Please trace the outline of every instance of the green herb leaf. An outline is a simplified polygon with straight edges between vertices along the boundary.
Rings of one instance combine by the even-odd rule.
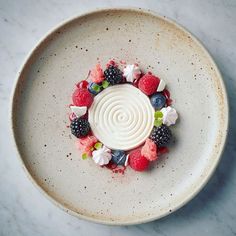
[[[102,147],[102,143],[98,142],[94,145],[95,150],[96,149],[100,149]]]
[[[84,160],[87,159],[88,155],[87,157],[87,153],[83,153],[82,156],[83,161]]]
[[[163,113],[161,111],[157,111],[154,113],[154,117],[157,119],[158,118],[162,118],[163,117]]]
[[[155,118],[154,125],[154,126],[158,127],[162,125],[162,119],[161,118],[157,118],[156,120]]]
[[[108,87],[109,86],[109,82],[105,80],[102,82],[102,86],[104,89]]]
[[[93,86],[94,91],[99,92],[101,91],[101,89],[99,85],[95,84]]]

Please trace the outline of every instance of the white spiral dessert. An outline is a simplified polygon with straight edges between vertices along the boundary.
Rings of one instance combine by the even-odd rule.
[[[127,84],[122,84],[109,87],[97,95],[95,96],[93,104],[89,109],[89,123],[94,134],[98,139],[101,142],[110,149],[123,150],[129,150],[139,146],[139,145],[143,143],[150,134],[154,125],[154,110],[150,102],[149,98],[138,89],[131,85]]]

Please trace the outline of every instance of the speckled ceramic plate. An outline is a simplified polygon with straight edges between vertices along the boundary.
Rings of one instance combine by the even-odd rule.
[[[160,218],[174,211],[182,206],[195,196],[206,183],[216,167],[226,139],[228,120],[228,107],[225,89],[221,76],[214,62],[202,45],[187,31],[172,21],[147,11],[124,9],[109,9],[89,13],[70,20],[50,33],[32,52],[25,63],[17,81],[12,99],[12,127],[17,148],[21,157],[22,163],[31,180],[48,197],[56,204],[75,216],[101,223],[112,224],[133,224],[145,222]],[[174,106],[180,114],[179,124],[174,127],[173,132],[176,137],[176,143],[172,146],[169,154],[164,157],[148,172],[140,173],[128,169],[124,175],[112,174],[110,170],[97,167],[92,160],[83,161],[75,145],[75,141],[70,134],[67,105],[70,101],[70,96],[74,88],[75,83],[85,78],[90,68],[99,60],[103,65],[111,58],[118,60],[124,60],[129,63],[138,62],[143,70],[150,70],[166,81],[174,99]]]

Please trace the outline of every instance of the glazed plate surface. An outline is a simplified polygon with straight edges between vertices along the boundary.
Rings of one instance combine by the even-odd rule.
[[[228,120],[228,107],[226,93],[221,76],[215,64],[207,52],[193,36],[175,23],[165,18],[144,10],[116,9],[108,9],[89,13],[67,22],[48,35],[33,51],[24,65],[17,81],[12,99],[12,127],[17,147],[24,167],[30,178],[40,190],[56,204],[75,216],[101,223],[112,224],[136,224],[160,218],[174,211],[182,206],[195,196],[206,183],[213,172],[219,160],[226,139]],[[148,172],[140,173],[128,168],[125,174],[112,174],[110,170],[96,166],[92,160],[81,160],[79,151],[75,148],[75,140],[70,133],[68,115],[71,96],[74,86],[77,82],[86,78],[89,69],[99,61],[104,66],[110,59],[123,60],[129,63],[139,63],[142,70],[152,72],[166,81],[174,101],[173,104],[180,116],[179,122],[172,128],[175,138],[175,142],[170,148],[170,152],[159,160]]]

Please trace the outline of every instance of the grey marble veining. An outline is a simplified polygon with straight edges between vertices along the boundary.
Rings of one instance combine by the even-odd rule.
[[[236,0],[178,0],[152,0],[148,1],[126,0],[113,1],[109,0],[78,0],[68,1],[62,0],[56,1],[16,0],[8,1],[0,0],[0,116],[0,235],[41,235],[72,235],[101,235],[105,236],[110,235],[145,235],[209,235],[236,235],[236,147],[235,142],[236,128],[236,81]],[[114,6],[137,6],[151,9],[175,20],[187,28],[201,40],[213,56],[223,75],[228,92],[231,112],[230,119],[229,135],[225,151],[216,172],[202,192],[184,207],[171,215],[158,221],[135,226],[121,227],[104,226],[77,219],[63,212],[42,196],[27,178],[19,164],[13,146],[10,142],[9,119],[8,115],[10,94],[16,74],[28,53],[42,36],[53,27],[70,17],[98,7],[112,7]]]

